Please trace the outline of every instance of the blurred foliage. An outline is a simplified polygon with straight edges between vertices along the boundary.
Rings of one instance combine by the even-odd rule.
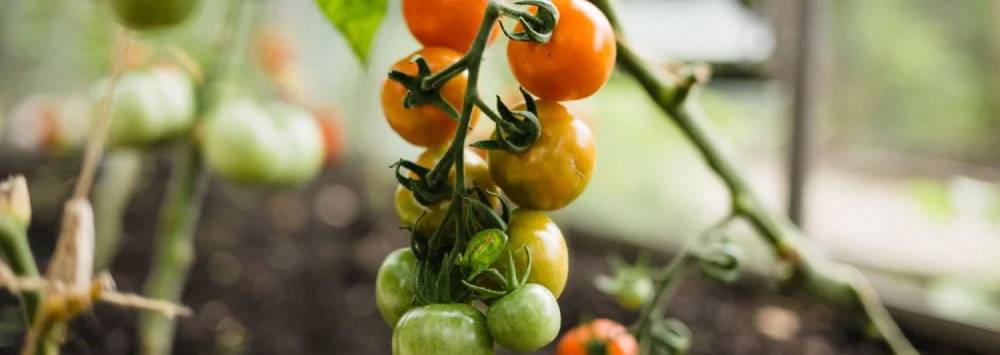
[[[318,6],[331,22],[335,26],[344,34],[350,44],[352,49],[362,62],[367,61],[368,53],[376,33],[387,9],[387,0],[315,0]]]
[[[999,85],[990,80],[997,58],[991,56],[991,43],[999,40],[990,36],[993,23],[990,1],[964,1],[959,3],[933,0],[844,0],[831,2],[834,10],[833,40],[834,60],[829,114],[839,139],[889,149],[904,150],[919,154],[928,153],[958,160],[985,162],[1000,162],[1000,119],[991,103]]]

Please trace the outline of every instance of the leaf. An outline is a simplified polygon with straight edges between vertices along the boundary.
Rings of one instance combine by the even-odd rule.
[[[375,35],[379,26],[387,11],[387,0],[315,0],[318,6],[327,18],[343,35],[360,61],[365,62]]]

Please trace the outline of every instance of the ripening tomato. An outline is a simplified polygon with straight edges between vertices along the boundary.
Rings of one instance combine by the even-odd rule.
[[[384,259],[378,271],[376,279],[376,305],[383,319],[390,327],[394,327],[396,323],[405,312],[411,308],[415,293],[417,262],[415,255],[409,248],[402,248],[391,253]]]
[[[423,206],[415,199],[411,191],[401,186],[397,186],[395,198],[395,207],[403,226],[410,227],[416,226],[418,231],[429,238],[440,224],[448,207],[448,201],[443,201],[430,206]],[[484,188],[488,191],[498,192],[495,184],[489,175],[487,162],[467,148],[463,155],[464,159],[464,167],[466,174],[466,186],[470,187],[476,184]],[[433,167],[444,153],[448,146],[426,149],[416,160],[417,164],[429,169]],[[454,184],[455,175],[453,167],[449,174],[449,183]],[[417,226],[418,218],[423,214],[424,217]]]
[[[561,319],[560,309],[555,297],[548,289],[538,284],[529,283],[511,292],[490,305],[487,314],[487,323],[492,339],[505,348],[517,352],[524,352],[535,351],[548,344],[558,335]]]
[[[469,50],[477,34],[486,11],[488,0],[402,0],[404,19],[410,31],[419,42],[425,46],[430,47],[437,46],[449,48],[461,52],[465,52]],[[495,24],[490,35],[489,44],[495,39],[499,32],[499,26]]]
[[[406,108],[402,105],[408,89],[397,82],[387,79],[382,88],[381,101],[383,111],[390,125],[394,131],[411,144],[427,147],[441,146],[449,142],[457,130],[458,121],[439,108],[429,104]],[[425,59],[433,73],[439,71],[462,58],[460,53],[442,47],[426,47],[395,63],[391,69],[411,75],[418,75],[418,65],[410,61],[413,56],[420,55]],[[463,72],[449,80],[440,90],[444,99],[460,112],[467,85],[467,74]],[[478,118],[479,110],[473,110],[469,127],[474,127]]]
[[[538,116],[542,130],[541,135],[531,148],[519,155],[500,150],[492,150],[488,151],[489,170],[493,179],[512,201],[522,207],[540,210],[555,210],[566,206],[581,194],[589,182],[594,168],[596,149],[594,139],[589,127],[571,113],[560,103],[542,100],[537,102]],[[523,105],[516,110],[524,110]]]
[[[544,44],[521,41],[510,41],[507,50],[509,63],[516,78],[525,89],[543,99],[558,101],[576,100],[590,96],[603,86],[611,75],[616,59],[616,46],[615,35],[609,21],[597,7],[585,0],[554,0],[553,3],[559,11],[560,17],[549,42]]]
[[[222,103],[207,117],[201,136],[201,150],[209,169],[230,181],[241,183],[283,186],[295,186],[306,182],[318,174],[322,167],[324,152],[323,138],[318,123],[307,111],[277,101],[262,106],[249,99],[232,99]]]
[[[335,164],[341,160],[344,154],[345,140],[344,128],[342,123],[336,110],[331,107],[322,107],[317,109],[313,110],[313,114],[319,124],[323,136],[324,146],[324,161],[327,165],[331,165]]]
[[[518,209],[511,212],[510,221],[508,227],[508,251],[513,253],[518,276],[523,275],[527,266],[527,255],[523,252],[526,245],[531,255],[532,267],[528,282],[543,285],[557,298],[561,295],[567,279],[569,270],[568,251],[565,240],[558,226],[547,216],[543,212],[524,209]],[[508,260],[504,255],[493,264],[506,275]]]
[[[184,70],[170,66],[164,66],[145,70],[132,71],[122,75],[114,89],[113,100],[111,111],[112,119],[108,134],[110,143],[120,145],[142,145],[152,143],[175,136],[188,130],[194,121],[196,101],[193,80]],[[98,97],[104,94],[108,82],[104,81],[95,86],[92,92]]]
[[[142,30],[159,28],[171,26],[180,22],[188,16],[192,11],[197,1],[195,0],[158,0],[154,1],[146,0],[111,0],[111,6],[121,23],[127,27],[137,30]]]
[[[396,324],[392,338],[392,354],[397,355],[494,355],[493,343],[488,330],[485,317],[479,311],[467,304],[432,304],[425,306],[411,309],[402,316]]]
[[[580,325],[563,335],[558,345],[557,355],[593,355],[597,354],[614,355],[638,355],[638,344],[635,338],[629,333],[625,327],[618,323],[607,319],[596,319],[591,322]]]

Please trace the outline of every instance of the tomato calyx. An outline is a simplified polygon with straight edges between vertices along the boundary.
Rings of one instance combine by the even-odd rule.
[[[531,273],[532,265],[532,259],[529,247],[525,244],[523,251],[526,256],[526,265],[524,273],[518,277],[513,254],[510,250],[506,252],[508,263],[506,270],[508,275],[505,275],[495,268],[490,267],[482,270],[478,273],[470,275],[466,280],[462,280],[462,284],[477,294],[478,297],[485,300],[489,300],[499,298],[523,287],[528,284],[528,279]],[[498,290],[483,286],[473,284],[473,282],[481,273],[491,277],[500,284],[502,288]],[[506,250],[506,243],[504,243],[502,250]]]
[[[667,319],[661,318],[655,320],[652,324],[649,334],[654,354],[684,354],[689,350],[692,340],[692,334],[689,328],[682,322],[676,319],[669,318]]]
[[[409,160],[402,159],[389,167],[395,168],[395,176],[400,185],[412,191],[415,199],[425,207],[444,200],[450,197],[452,193],[452,189],[444,178],[445,174],[436,174],[437,165],[434,170],[429,169]],[[450,154],[447,154],[440,160],[446,164],[439,162],[438,166],[449,166]],[[402,172],[402,168],[408,170],[417,176],[417,178],[409,178]]]
[[[462,71],[454,68],[459,68],[464,69],[464,60],[460,60],[456,63],[447,69],[442,71],[451,75],[441,79],[438,85],[425,85],[426,80],[432,77],[432,72],[426,59],[419,55],[416,55],[410,60],[418,66],[418,74],[414,76],[395,70],[390,71],[388,78],[398,83],[408,89],[403,101],[403,106],[408,109],[418,106],[430,104],[442,110],[447,113],[449,117],[455,120],[460,120],[459,112],[450,103],[446,101],[440,89],[447,80]]]
[[[513,2],[515,5],[534,6],[538,9],[535,14],[528,12],[519,10],[500,5],[500,8],[503,15],[516,19],[520,24],[523,31],[517,32],[509,30],[505,24],[501,23],[501,28],[504,34],[512,40],[516,41],[535,42],[543,44],[547,43],[551,38],[559,18],[559,11],[551,1],[547,0],[521,0]]]
[[[487,108],[482,109],[495,123],[494,139],[481,141],[472,144],[473,147],[488,150],[503,150],[515,154],[519,154],[528,150],[537,141],[541,134],[541,126],[535,100],[522,86],[520,90],[525,100],[525,110],[511,111],[498,95],[497,100],[497,108],[500,114],[495,114]]]
[[[743,255],[742,249],[731,241],[730,239],[720,234],[710,232],[700,245],[692,252],[692,256],[698,265],[702,274],[712,279],[725,283],[730,283],[736,280],[740,276],[741,262]]]

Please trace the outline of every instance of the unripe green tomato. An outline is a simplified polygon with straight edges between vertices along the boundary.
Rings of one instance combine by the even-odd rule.
[[[376,305],[383,319],[390,327],[394,327],[396,323],[403,314],[411,308],[415,293],[417,261],[410,248],[402,248],[391,253],[384,259],[378,271],[376,279]]]
[[[111,0],[111,6],[117,17],[124,26],[137,30],[155,29],[174,25],[185,19],[192,11],[197,1],[193,0]]]
[[[195,96],[192,79],[185,71],[174,67],[159,67],[151,69],[130,72],[123,75],[115,87],[111,112],[112,118],[109,134],[110,144],[135,146],[149,144],[175,136],[189,129],[194,119],[195,111]],[[102,82],[95,87],[94,94],[98,96],[104,94],[107,82]]]
[[[530,283],[504,296],[492,304],[487,312],[487,325],[493,340],[505,348],[517,352],[526,352],[538,350],[554,340],[559,332],[561,317],[559,306],[555,297],[546,287],[536,284]]]
[[[654,284],[652,280],[649,276],[637,276],[624,281],[624,283],[617,293],[617,297],[618,301],[623,308],[630,310],[634,310],[638,309],[643,305],[650,301],[654,295]]]
[[[490,355],[494,354],[492,341],[483,314],[468,304],[432,304],[425,306],[411,309],[402,316],[396,324],[392,338],[392,354],[397,355]]]
[[[232,182],[248,184],[286,186],[299,185],[313,178],[321,170],[324,156],[324,144],[320,127],[307,111],[278,102],[260,105],[246,98],[225,101],[208,116],[201,137],[201,149],[210,170]]]

